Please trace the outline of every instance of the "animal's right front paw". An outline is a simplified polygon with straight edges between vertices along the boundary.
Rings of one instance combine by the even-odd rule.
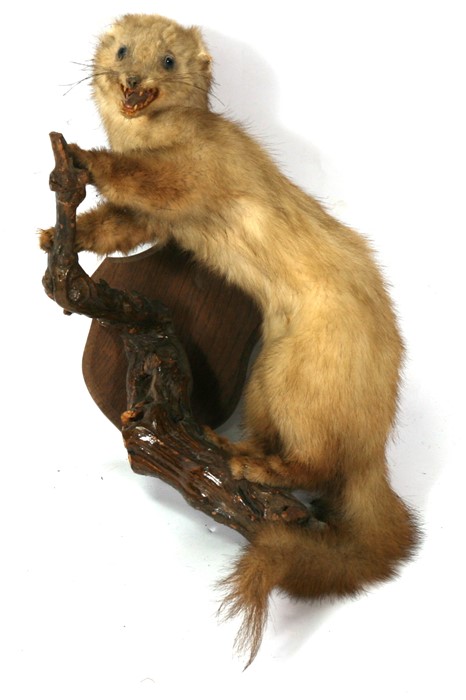
[[[39,244],[42,249],[47,252],[50,251],[53,245],[53,241],[55,234],[55,228],[51,226],[51,228],[44,230],[43,229],[39,230]]]

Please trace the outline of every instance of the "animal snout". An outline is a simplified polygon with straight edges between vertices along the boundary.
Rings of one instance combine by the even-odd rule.
[[[133,89],[137,87],[141,82],[141,77],[138,75],[128,75],[126,79],[126,86],[129,88]]]

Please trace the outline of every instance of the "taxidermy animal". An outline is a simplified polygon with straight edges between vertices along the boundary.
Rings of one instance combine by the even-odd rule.
[[[234,477],[290,489],[301,489],[318,494],[322,525],[318,531],[278,523],[266,524],[244,552],[224,584],[227,594],[223,606],[227,614],[244,616],[237,643],[253,659],[260,645],[271,591],[278,588],[293,597],[309,599],[357,594],[369,584],[389,579],[412,553],[418,537],[413,516],[390,486],[385,453],[396,412],[403,349],[392,305],[368,244],[361,236],[335,219],[315,200],[285,177],[264,150],[238,125],[209,109],[212,61],[198,28],[185,28],[157,15],[128,15],[121,18],[100,38],[91,67],[94,95],[111,148],[86,150],[71,145],[75,165],[86,169],[103,199],[99,206],[78,216],[77,247],[101,254],[127,252],[143,242],[172,240],[254,298],[263,314],[262,345],[245,392],[245,441],[234,445],[231,466]],[[41,247],[49,248],[54,229],[41,232]]]

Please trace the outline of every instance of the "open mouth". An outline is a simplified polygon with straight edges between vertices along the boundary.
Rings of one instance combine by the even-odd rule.
[[[125,116],[132,117],[144,109],[157,98],[159,92],[158,88],[130,88],[122,86],[121,87],[124,97],[122,104],[122,111]]]

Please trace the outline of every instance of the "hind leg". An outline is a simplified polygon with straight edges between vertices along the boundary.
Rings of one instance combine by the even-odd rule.
[[[204,436],[212,443],[223,450],[232,455],[250,455],[254,457],[258,457],[263,455],[263,453],[259,446],[253,439],[236,442],[232,442],[227,437],[219,435],[211,428],[208,426],[203,426]]]
[[[242,454],[232,458],[229,463],[232,474],[235,479],[245,479],[252,482],[266,484],[279,487],[289,486],[289,472],[279,456],[270,456],[260,455]],[[286,476],[282,473],[286,469]]]
[[[293,381],[284,373],[271,372],[270,366],[276,354],[270,352],[259,357],[248,387],[246,399],[246,420],[249,434],[253,437],[254,443],[262,448],[261,453],[251,452],[235,453],[230,461],[231,472],[235,478],[282,488],[315,490],[335,474],[339,461],[341,440],[337,439],[327,422],[322,419],[322,415],[336,413],[328,404],[329,400],[325,392],[315,407],[308,396],[317,393],[309,381],[305,370],[295,361]],[[278,354],[283,358],[285,350]]]
[[[317,489],[322,485],[323,476],[320,470],[310,470],[309,466],[295,461],[285,461],[278,455],[257,455],[236,455],[230,460],[229,465],[234,479],[245,479],[249,481],[279,488],[297,489],[302,488],[309,490]]]
[[[227,437],[219,435],[208,426],[203,426],[204,434],[208,440],[228,453],[232,456],[245,457],[261,459],[266,455],[277,451],[277,432],[271,423],[263,402],[260,400],[261,390],[259,382],[255,380],[254,370],[246,389],[245,402],[245,419],[247,438],[237,442],[230,441]]]

